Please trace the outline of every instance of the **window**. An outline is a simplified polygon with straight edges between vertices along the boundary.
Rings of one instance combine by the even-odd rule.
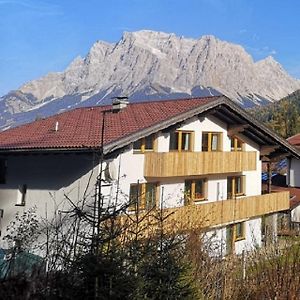
[[[245,177],[244,175],[242,176],[238,176],[228,177],[227,180],[227,199],[231,199],[235,197],[236,196],[240,196],[245,195]]]
[[[17,200],[15,206],[25,206],[25,200],[27,189],[27,185],[25,184],[21,185],[20,185],[17,192]]]
[[[186,180],[185,183],[184,196],[184,200],[186,205],[192,204],[193,202],[202,201],[206,199],[207,180],[205,179],[198,179],[194,180]]]
[[[233,224],[226,226],[226,254],[228,255],[233,253],[235,249],[235,242],[245,239],[245,222],[241,222],[239,223]]]
[[[222,133],[218,132],[203,132],[202,135],[202,151],[222,151]]]
[[[236,241],[240,240],[245,239],[245,222],[241,222],[234,225],[234,237],[235,241]]]
[[[170,132],[170,143],[169,150],[177,151],[181,152],[182,151],[192,151],[193,147],[193,134],[195,134],[191,131],[174,131]]]
[[[3,159],[0,159],[0,184],[5,184],[6,182],[6,177],[7,165],[7,161]]]
[[[140,139],[133,143],[133,148],[134,152],[138,152],[143,153],[147,151],[153,151],[155,146],[155,135],[153,134],[144,138]]]
[[[243,141],[242,141],[236,137],[231,137],[231,151],[244,151],[244,145]]]
[[[139,184],[131,184],[130,186],[130,190],[129,197],[130,201],[129,210],[149,210],[155,207],[156,207],[157,197],[157,183],[143,183]]]

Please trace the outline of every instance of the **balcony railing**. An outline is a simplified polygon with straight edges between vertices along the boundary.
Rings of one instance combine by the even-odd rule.
[[[203,203],[173,208],[163,209],[163,215],[165,219],[163,226],[166,232],[183,232],[191,230],[199,230],[216,226],[224,226],[228,224],[234,223],[248,219],[282,211],[289,209],[289,191],[285,191],[255,196],[243,197],[235,199]],[[146,235],[156,231],[158,224],[158,219],[154,210],[147,215],[145,212],[141,213],[140,218],[144,220],[138,225],[148,229],[145,232]],[[130,224],[134,218],[123,217],[122,221],[127,224],[130,233]],[[133,222],[132,225],[137,226]]]
[[[160,152],[150,152],[145,154],[144,177],[163,177],[186,176],[214,174],[249,171],[256,170],[256,165],[257,163],[255,150],[250,152]]]
[[[167,221],[176,225],[176,227],[183,229],[197,229],[231,223],[246,219],[260,216],[286,210],[289,209],[289,194],[288,190],[283,192],[278,192],[255,196],[243,197],[235,199],[203,203],[196,205],[192,205],[175,208],[167,209],[165,213],[171,213]]]

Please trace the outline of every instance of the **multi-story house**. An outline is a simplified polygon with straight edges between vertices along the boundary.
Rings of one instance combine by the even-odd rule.
[[[169,208],[174,212],[171,217],[178,228],[184,226],[188,229],[205,229],[207,240],[217,247],[213,250],[222,255],[231,252],[239,253],[261,245],[265,225],[276,227],[276,214],[289,208],[289,192],[268,193],[262,195],[261,184],[261,161],[270,162],[285,156],[299,158],[298,152],[288,143],[254,119],[244,110],[225,97],[213,97],[129,104],[125,101],[117,100],[110,106],[80,108],[14,128],[0,133],[0,194],[1,226],[2,232],[16,212],[35,205],[40,216],[50,218],[58,210],[63,211],[68,205],[67,197],[74,202],[91,197],[94,193],[94,184],[101,168],[107,182],[101,191],[107,203],[118,205],[123,202],[131,203],[127,210],[131,211],[138,207],[143,212],[154,207]],[[104,165],[99,164],[103,159]]]

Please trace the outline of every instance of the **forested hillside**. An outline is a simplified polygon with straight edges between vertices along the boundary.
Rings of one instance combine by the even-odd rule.
[[[287,138],[295,134],[300,132],[300,119],[299,115],[300,109],[300,90],[298,90],[293,93],[277,102],[272,104],[260,107],[256,107],[249,110],[252,115],[284,138]]]

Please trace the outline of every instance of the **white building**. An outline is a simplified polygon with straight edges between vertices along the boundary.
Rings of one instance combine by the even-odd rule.
[[[289,157],[288,159],[287,176],[287,185],[291,187],[295,187],[299,188],[300,186],[300,160],[297,159],[293,157]],[[300,134],[297,134],[287,139],[288,142],[295,147],[295,148],[300,149]]]
[[[283,156],[299,158],[298,152],[284,140],[248,115],[245,111],[224,96],[130,104],[116,103],[112,106],[81,108],[37,121],[0,133],[0,190],[1,228],[3,236],[6,227],[17,211],[21,211],[35,205],[41,217],[51,218],[56,210],[64,211],[70,204],[66,196],[74,203],[93,196],[95,182],[100,170],[101,149],[103,149],[106,180],[110,183],[102,188],[106,201],[115,204],[137,200],[137,204],[142,211],[154,206],[174,209],[172,217],[180,228],[185,223],[186,230],[204,228],[217,253],[222,255],[232,252],[238,253],[261,245],[266,221],[275,228],[276,213],[289,208],[289,192],[261,194],[261,161],[271,161]],[[137,205],[131,205],[128,209],[133,210]]]

